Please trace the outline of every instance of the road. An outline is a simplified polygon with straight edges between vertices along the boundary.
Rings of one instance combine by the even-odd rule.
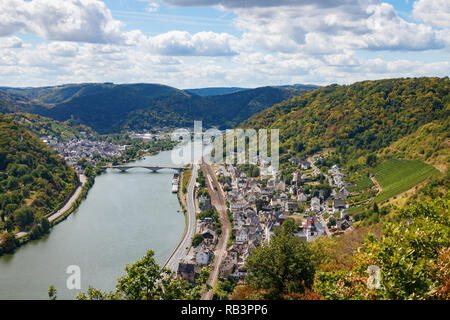
[[[187,211],[186,216],[186,227],[185,232],[182,239],[180,240],[179,244],[163,266],[169,268],[175,272],[177,271],[179,262],[184,259],[187,255],[191,246],[192,239],[195,234],[196,228],[195,206],[194,195],[195,184],[196,182],[198,170],[198,165],[194,165],[192,171],[191,178],[189,182],[188,187],[186,201],[186,209]]]
[[[68,210],[72,208],[72,206],[76,200],[77,200],[81,193],[83,185],[85,184],[87,180],[86,176],[82,175],[79,176],[81,184],[81,185],[77,187],[76,191],[74,193],[71,197],[65,204],[63,207],[56,212],[50,216],[49,215],[48,219],[50,223],[54,221],[61,216],[65,214]],[[15,238],[18,239],[22,238],[28,235],[28,232],[19,232],[15,234]]]
[[[87,177],[84,175],[80,175],[80,180],[81,184],[74,193],[71,198],[67,201],[65,205],[55,213],[48,217],[49,222],[53,222],[54,221],[63,215],[69,210],[70,210],[75,201],[77,200],[80,195],[82,191],[82,188],[87,181]]]
[[[320,222],[324,228],[325,231],[327,236],[330,237],[331,237],[331,232],[330,232],[326,223],[321,213],[319,216],[319,218]]]
[[[321,223],[328,237],[331,237],[331,232],[330,232],[326,223],[323,217],[323,213],[326,211],[325,209],[327,205],[324,203],[322,206],[321,211],[323,212],[318,215],[320,223]],[[313,159],[310,156],[308,159],[309,163],[310,162],[315,174],[318,175],[322,173],[327,180],[328,180],[330,185],[332,186],[332,179],[326,174],[321,172],[321,171],[314,163]]]
[[[210,164],[205,162],[206,160],[201,164],[201,168],[205,176],[208,191],[211,197],[211,202],[215,207],[217,209],[222,227],[222,233],[218,243],[217,248],[214,254],[214,260],[211,266],[211,272],[207,283],[213,288],[218,278],[220,267],[226,253],[227,245],[230,233],[230,223],[226,211],[227,209],[225,197],[221,186],[217,180],[216,176]],[[213,294],[213,289],[202,293],[202,300],[212,300]]]

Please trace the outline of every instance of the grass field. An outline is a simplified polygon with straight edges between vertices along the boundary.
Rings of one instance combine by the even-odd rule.
[[[367,210],[363,207],[357,206],[353,207],[348,208],[350,209],[346,209],[347,213],[351,215],[360,213],[364,211],[365,210]]]
[[[434,174],[439,173],[437,169],[430,165],[418,160],[405,160],[389,159],[375,169],[375,177],[376,179],[382,187],[382,191],[375,199],[376,202],[382,202],[403,192],[413,187]]]
[[[360,180],[357,181],[355,186],[350,187],[349,190],[351,192],[358,192],[362,190],[366,189],[373,186],[373,183],[370,177],[365,177]]]

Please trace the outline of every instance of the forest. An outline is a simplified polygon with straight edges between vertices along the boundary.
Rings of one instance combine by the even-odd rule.
[[[46,216],[56,210],[67,199],[78,184],[78,178],[75,171],[59,156],[42,142],[39,138],[19,124],[0,114],[0,232],[4,238],[0,247],[1,251],[9,251],[13,249],[13,243],[5,239],[10,239],[11,234],[22,231],[30,232],[31,239],[49,231],[49,224]]]
[[[264,87],[226,94],[221,94],[213,96],[202,96],[160,84],[124,84],[120,85],[92,83],[93,84],[66,85],[54,87],[30,88],[21,89],[17,88],[0,88],[0,112],[6,113],[25,112],[37,114],[60,121],[74,120],[81,124],[87,125],[100,134],[117,133],[128,130],[134,130],[138,131],[158,127],[192,127],[194,120],[202,120],[205,127],[216,126],[224,129],[234,127],[252,115],[281,101],[306,92],[312,90],[315,86],[275,87]]]
[[[448,118],[450,114],[450,78],[416,78],[394,79],[358,82],[351,85],[330,85],[282,102],[252,117],[239,126],[246,128],[275,128],[280,130],[280,154],[303,156],[317,152],[325,148],[333,148],[345,164],[355,164],[360,157],[366,158],[369,154],[388,147],[391,143],[415,132],[422,126],[434,121],[436,126],[448,127]]]

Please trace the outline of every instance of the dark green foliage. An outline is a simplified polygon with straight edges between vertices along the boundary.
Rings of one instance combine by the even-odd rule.
[[[246,260],[247,275],[245,281],[248,286],[257,289],[261,289],[265,291],[265,298],[274,299],[280,299],[285,295],[289,295],[295,293],[303,293],[313,285],[315,269],[314,255],[307,243],[294,234],[297,229],[296,225],[292,219],[287,219],[284,223],[281,231],[277,231],[272,237],[269,243],[253,250],[252,254]]]
[[[231,275],[226,278],[226,279],[222,280],[218,279],[214,288],[214,293],[213,300],[229,300],[229,294],[230,296],[233,292],[233,291],[237,284],[237,281]]]
[[[367,157],[366,161],[366,165],[370,167],[375,167],[377,163],[377,156],[375,154],[371,154]]]
[[[26,129],[31,131],[39,136],[51,136],[59,141],[63,141],[77,138],[88,137],[93,137],[98,138],[98,134],[88,127],[74,120],[68,120],[64,122],[61,122],[35,114],[25,113],[13,113],[4,115],[21,124]]]
[[[446,78],[421,78],[395,79],[361,82],[350,85],[332,85],[321,88],[278,104],[252,117],[241,125],[242,127],[257,128],[280,128],[280,146],[282,150],[297,152],[301,155],[312,153],[331,146],[345,160],[351,159],[355,160],[362,156],[370,155],[375,151],[388,146],[393,142],[416,131],[422,125],[438,119],[444,120],[449,116],[450,90],[450,79]],[[298,151],[301,142],[304,147],[302,151]],[[375,159],[371,157],[370,164],[374,164]]]
[[[395,220],[385,224],[381,238],[369,234],[358,249],[354,252],[353,263],[350,270],[326,272],[320,272],[316,273],[315,288],[325,299],[377,299],[409,300],[438,299],[448,300],[450,296],[448,288],[450,252],[449,197],[448,193],[442,198],[438,198],[431,201],[420,202],[399,212]],[[378,289],[368,287],[368,271],[369,266],[377,266],[380,271],[379,277],[380,281]]]
[[[0,197],[0,209],[3,215],[9,222],[3,226],[11,231],[11,223],[21,229],[29,230],[36,224],[34,229],[44,233],[48,231],[48,227],[42,222],[42,218],[55,210],[65,201],[77,184],[78,180],[75,171],[70,167],[52,150],[45,145],[40,139],[17,123],[4,116],[0,115],[0,151],[2,155],[0,174],[0,186],[2,190]]]
[[[202,169],[198,170],[198,175],[197,180],[198,184],[199,182],[200,188],[205,188],[206,186],[206,181],[202,170],[200,170]]]
[[[195,234],[192,240],[192,246],[195,247],[199,246],[203,241],[204,239],[202,235],[200,234]]]
[[[28,225],[32,223],[34,219],[33,215],[33,211],[28,207],[22,207],[14,212],[13,217],[15,222],[19,227],[23,229],[24,228]]]
[[[243,165],[238,165],[238,167],[241,171],[245,172],[248,177],[253,177],[251,178],[259,177],[260,173],[258,166],[251,164],[241,164]]]
[[[73,119],[101,133],[119,132],[123,130],[140,130],[160,126],[183,127],[192,126],[194,120],[202,120],[205,127],[216,125],[222,128],[231,128],[251,116],[277,103],[310,90],[312,88],[285,88],[265,87],[222,95],[203,97],[170,87],[156,84],[126,84],[122,85],[106,84],[83,84],[81,85],[71,85],[49,88],[21,89],[5,89],[7,93],[2,93],[8,101],[3,108],[0,99],[0,111],[5,113],[22,111],[35,113],[61,121]],[[44,106],[28,103],[25,108],[19,104],[21,96],[23,101],[32,98],[49,104]]]
[[[169,269],[160,267],[155,260],[153,251],[149,250],[145,256],[132,264],[127,265],[125,269],[126,274],[117,280],[116,291],[107,292],[103,292],[97,289],[90,287],[86,293],[82,293],[77,296],[77,300],[199,300],[203,290],[208,288],[207,282],[209,275],[208,269],[202,269],[199,276],[195,284],[191,284],[179,278],[176,278],[174,273]],[[56,293],[50,287],[49,292],[49,296],[51,291],[53,297]]]

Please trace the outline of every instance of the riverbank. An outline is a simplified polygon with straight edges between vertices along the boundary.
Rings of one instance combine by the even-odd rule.
[[[80,202],[80,197],[82,194],[88,180],[85,175],[81,174],[79,177],[79,183],[64,202],[63,202],[55,212],[46,216],[49,222],[51,228],[60,222],[66,217],[72,213],[78,206]],[[38,239],[32,239],[30,232],[22,231],[14,234],[15,246],[13,252],[22,246],[30,241]],[[5,252],[0,252],[0,256]],[[87,193],[88,189],[84,191]]]
[[[194,197],[195,189],[195,185],[197,177],[198,166],[194,165],[191,173],[187,189],[186,199],[185,200],[186,208],[184,209],[186,222],[184,232],[178,244],[163,266],[168,268],[176,272],[178,268],[178,264],[180,260],[184,259],[187,255],[191,246],[192,239],[195,233],[196,229],[196,225],[195,202]],[[184,180],[187,177],[183,177]],[[184,198],[183,194],[182,196],[183,200]]]

